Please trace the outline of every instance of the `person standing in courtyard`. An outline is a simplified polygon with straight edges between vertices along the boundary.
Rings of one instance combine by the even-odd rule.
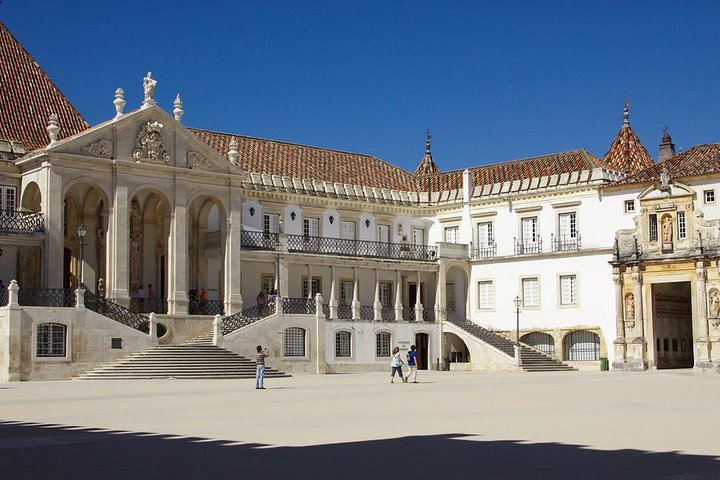
[[[403,361],[400,355],[399,351],[399,347],[395,346],[392,352],[391,369],[391,382],[389,383],[394,383],[394,378],[397,371],[400,379],[405,383],[407,382],[407,378],[403,376],[402,369]]]
[[[407,359],[408,373],[406,377],[406,382],[409,382],[412,377],[412,383],[418,383],[417,378],[417,371],[418,367],[417,362],[417,354],[415,345],[411,345],[410,349],[407,354]]]
[[[256,357],[256,389],[265,389],[264,385],[265,367],[265,358],[269,356],[267,348],[263,349],[259,344],[256,348],[257,352]]]

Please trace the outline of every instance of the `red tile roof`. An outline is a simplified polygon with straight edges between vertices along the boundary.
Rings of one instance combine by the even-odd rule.
[[[214,132],[205,130],[191,129],[196,136],[227,158],[231,138],[236,138],[239,153],[238,164],[242,170],[251,173],[262,173],[340,183],[409,191],[415,191],[415,176],[410,173],[372,156],[326,149],[258,138]]]
[[[654,182],[658,180],[663,169],[667,166],[669,179],[698,176],[706,174],[720,174],[720,143],[709,144],[697,145],[679,154],[664,162],[652,165],[652,166],[622,180],[614,183],[610,186],[637,184],[642,183]]]
[[[631,174],[652,166],[654,163],[648,152],[630,126],[629,121],[629,115],[627,104],[624,110],[624,117],[623,124],[621,128],[604,157],[604,161],[615,170]]]
[[[50,142],[46,129],[50,114],[54,113],[58,115],[61,129],[58,138],[62,139],[80,132],[89,127],[81,115],[12,35],[1,21],[0,24],[0,140],[20,141],[28,152],[45,146]]]

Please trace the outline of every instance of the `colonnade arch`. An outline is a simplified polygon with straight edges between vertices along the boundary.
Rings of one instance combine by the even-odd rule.
[[[193,301],[200,301],[201,292],[205,291],[205,298],[211,302],[218,302],[218,308],[225,296],[225,264],[227,236],[226,222],[227,212],[222,202],[218,199],[211,196],[202,195],[194,198],[189,203],[187,220],[188,242],[188,284],[191,294],[190,305],[190,313],[207,313],[202,310],[195,312],[198,308]]]

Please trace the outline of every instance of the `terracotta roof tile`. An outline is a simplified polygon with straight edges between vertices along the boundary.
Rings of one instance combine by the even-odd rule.
[[[627,103],[624,112],[624,117],[623,124],[621,128],[604,157],[604,161],[614,169],[626,173],[631,174],[652,166],[654,163],[648,152],[630,126],[628,108]]]
[[[62,139],[87,129],[88,125],[72,104],[67,99],[22,46],[15,39],[2,22],[0,24],[0,140],[20,141],[28,152],[46,146],[49,141],[46,128],[50,114],[54,113],[58,115],[61,129],[58,138]]]
[[[227,158],[230,141],[234,136],[238,144],[238,164],[241,169],[250,173],[270,174],[337,183],[358,185],[408,191],[416,190],[414,175],[377,158],[372,156],[326,149],[258,138],[214,132],[205,130],[191,129],[196,136]]]

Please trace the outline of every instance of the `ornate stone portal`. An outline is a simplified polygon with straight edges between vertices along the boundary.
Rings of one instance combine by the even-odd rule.
[[[140,130],[137,135],[136,142],[136,148],[133,153],[133,158],[138,162],[145,162],[159,164],[167,164],[170,160],[170,154],[165,150],[162,134],[163,124],[156,121],[148,121]]]

